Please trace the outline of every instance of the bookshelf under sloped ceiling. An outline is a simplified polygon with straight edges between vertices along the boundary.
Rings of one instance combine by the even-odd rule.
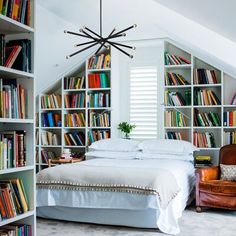
[[[47,168],[49,159],[57,159],[64,152],[69,151],[71,155],[77,158],[83,156],[89,145],[93,142],[100,139],[111,137],[111,120],[112,116],[111,105],[111,89],[112,85],[111,70],[111,61],[110,50],[103,50],[96,56],[92,56],[70,73],[64,76],[51,87],[40,94],[38,105],[38,120],[36,130],[36,165],[37,171]]]
[[[211,156],[213,166],[218,164],[219,149],[224,145],[231,144],[236,144],[236,105],[233,103],[236,95],[236,79],[214,66],[175,45],[176,44],[169,41],[165,41],[164,46],[165,53],[164,58],[165,60],[164,65],[164,122],[165,138],[172,139],[181,139],[191,142],[200,148],[200,152],[196,153],[197,156]]]

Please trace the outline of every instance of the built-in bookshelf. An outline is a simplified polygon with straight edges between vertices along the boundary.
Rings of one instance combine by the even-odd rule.
[[[101,139],[111,137],[111,64],[110,51],[103,51],[100,55],[90,57],[80,66],[76,70],[65,76],[58,81],[51,87],[42,93],[39,98],[39,107],[37,117],[39,118],[38,125],[36,129],[36,140],[39,140],[36,144],[36,167],[38,171],[48,167],[48,159],[58,158],[64,152],[69,150],[75,157],[79,157],[83,155],[90,144],[95,141]]]
[[[34,92],[34,27],[34,1],[18,1],[10,0],[8,1],[1,1],[0,8],[0,151],[0,200],[1,204],[0,213],[0,229],[6,229],[10,236],[17,232],[23,235],[36,235],[35,192],[35,119]]]
[[[214,66],[207,63],[189,52],[178,47],[171,42],[165,41],[164,46],[165,53],[164,58],[164,122],[165,138],[174,139],[180,139],[189,141],[199,147],[201,151],[196,154],[204,156],[211,155],[214,166],[218,164],[218,157],[220,147],[227,144],[236,143],[236,92],[236,79]]]

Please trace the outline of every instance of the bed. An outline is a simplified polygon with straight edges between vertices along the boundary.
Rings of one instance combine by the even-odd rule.
[[[45,218],[82,222],[115,225],[148,228],[159,228],[162,232],[175,235],[180,232],[178,224],[178,220],[181,216],[184,209],[191,199],[191,194],[193,190],[195,181],[193,162],[173,159],[173,154],[170,158],[166,155],[162,154],[160,159],[120,159],[96,158],[82,162],[58,166],[41,171],[37,176],[37,216]],[[94,173],[99,176],[98,172],[105,176],[111,169],[122,171],[119,178],[123,178],[122,173],[129,173],[124,170],[130,170],[129,174],[135,175],[131,170],[137,169],[141,173],[162,173],[161,183],[158,187],[159,191],[164,191],[167,185],[175,180],[178,187],[178,191],[173,192],[170,198],[166,201],[164,207],[157,193],[154,195],[150,188],[140,190],[138,187],[133,191],[116,191],[116,188],[112,188],[111,191],[104,190],[104,186],[100,188],[83,188],[73,185],[66,189],[63,185],[64,181],[63,172],[71,173],[80,172],[81,168],[90,170],[90,174],[94,169]],[[54,177],[61,184],[59,188],[54,185]],[[138,174],[136,179],[142,182],[142,176]],[[167,179],[173,177],[173,181]],[[163,196],[168,195],[165,191]],[[68,178],[66,183],[70,184]],[[117,179],[116,184],[120,182]]]

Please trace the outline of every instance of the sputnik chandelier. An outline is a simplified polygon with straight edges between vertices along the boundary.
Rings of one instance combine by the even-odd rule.
[[[68,59],[84,51],[97,45],[100,45],[95,54],[96,56],[100,51],[104,46],[107,49],[112,46],[129,57],[133,59],[133,55],[130,54],[123,49],[124,48],[135,50],[135,47],[130,46],[112,41],[113,39],[126,36],[125,32],[133,28],[137,27],[137,25],[135,24],[120,31],[116,32],[116,31],[115,27],[107,37],[103,37],[102,32],[102,0],[100,0],[100,34],[98,34],[87,27],[85,26],[79,30],[81,32],[79,33],[65,30],[64,33],[79,36],[85,38],[90,39],[90,41],[74,45],[76,46],[74,47],[79,47],[87,45],[89,45],[77,51],[66,57]]]

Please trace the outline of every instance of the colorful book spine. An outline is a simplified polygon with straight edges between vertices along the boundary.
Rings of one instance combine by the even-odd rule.
[[[89,107],[94,108],[100,108],[104,107],[109,108],[110,106],[110,93],[105,93],[102,92],[98,93],[90,93],[88,96],[88,103]]]
[[[218,83],[215,71],[214,70],[200,69],[194,69],[194,84],[216,84]]]
[[[41,98],[41,108],[44,109],[54,109],[61,108],[61,95],[57,94],[51,94],[49,95],[42,95]]]
[[[106,139],[110,138],[110,131],[104,130],[90,130],[88,133],[88,143],[90,144],[94,142],[99,140]]]
[[[76,76],[74,77],[66,77],[64,83],[64,89],[68,90],[73,89],[84,89],[85,87],[85,76]]]
[[[236,144],[236,131],[232,131],[230,132],[224,132],[224,143],[225,145],[232,144]]]
[[[81,113],[65,114],[64,119],[65,123],[65,127],[85,127],[85,122],[86,124],[84,113],[80,112]]]
[[[165,61],[165,65],[177,65],[188,64],[192,64],[190,63],[192,62],[187,59],[181,56],[176,56],[178,55],[171,54],[167,52],[165,52],[164,57]]]
[[[201,133],[203,132],[195,132],[193,133],[194,141],[194,145],[200,148],[215,148],[216,146],[215,138],[213,133],[209,132]]]

